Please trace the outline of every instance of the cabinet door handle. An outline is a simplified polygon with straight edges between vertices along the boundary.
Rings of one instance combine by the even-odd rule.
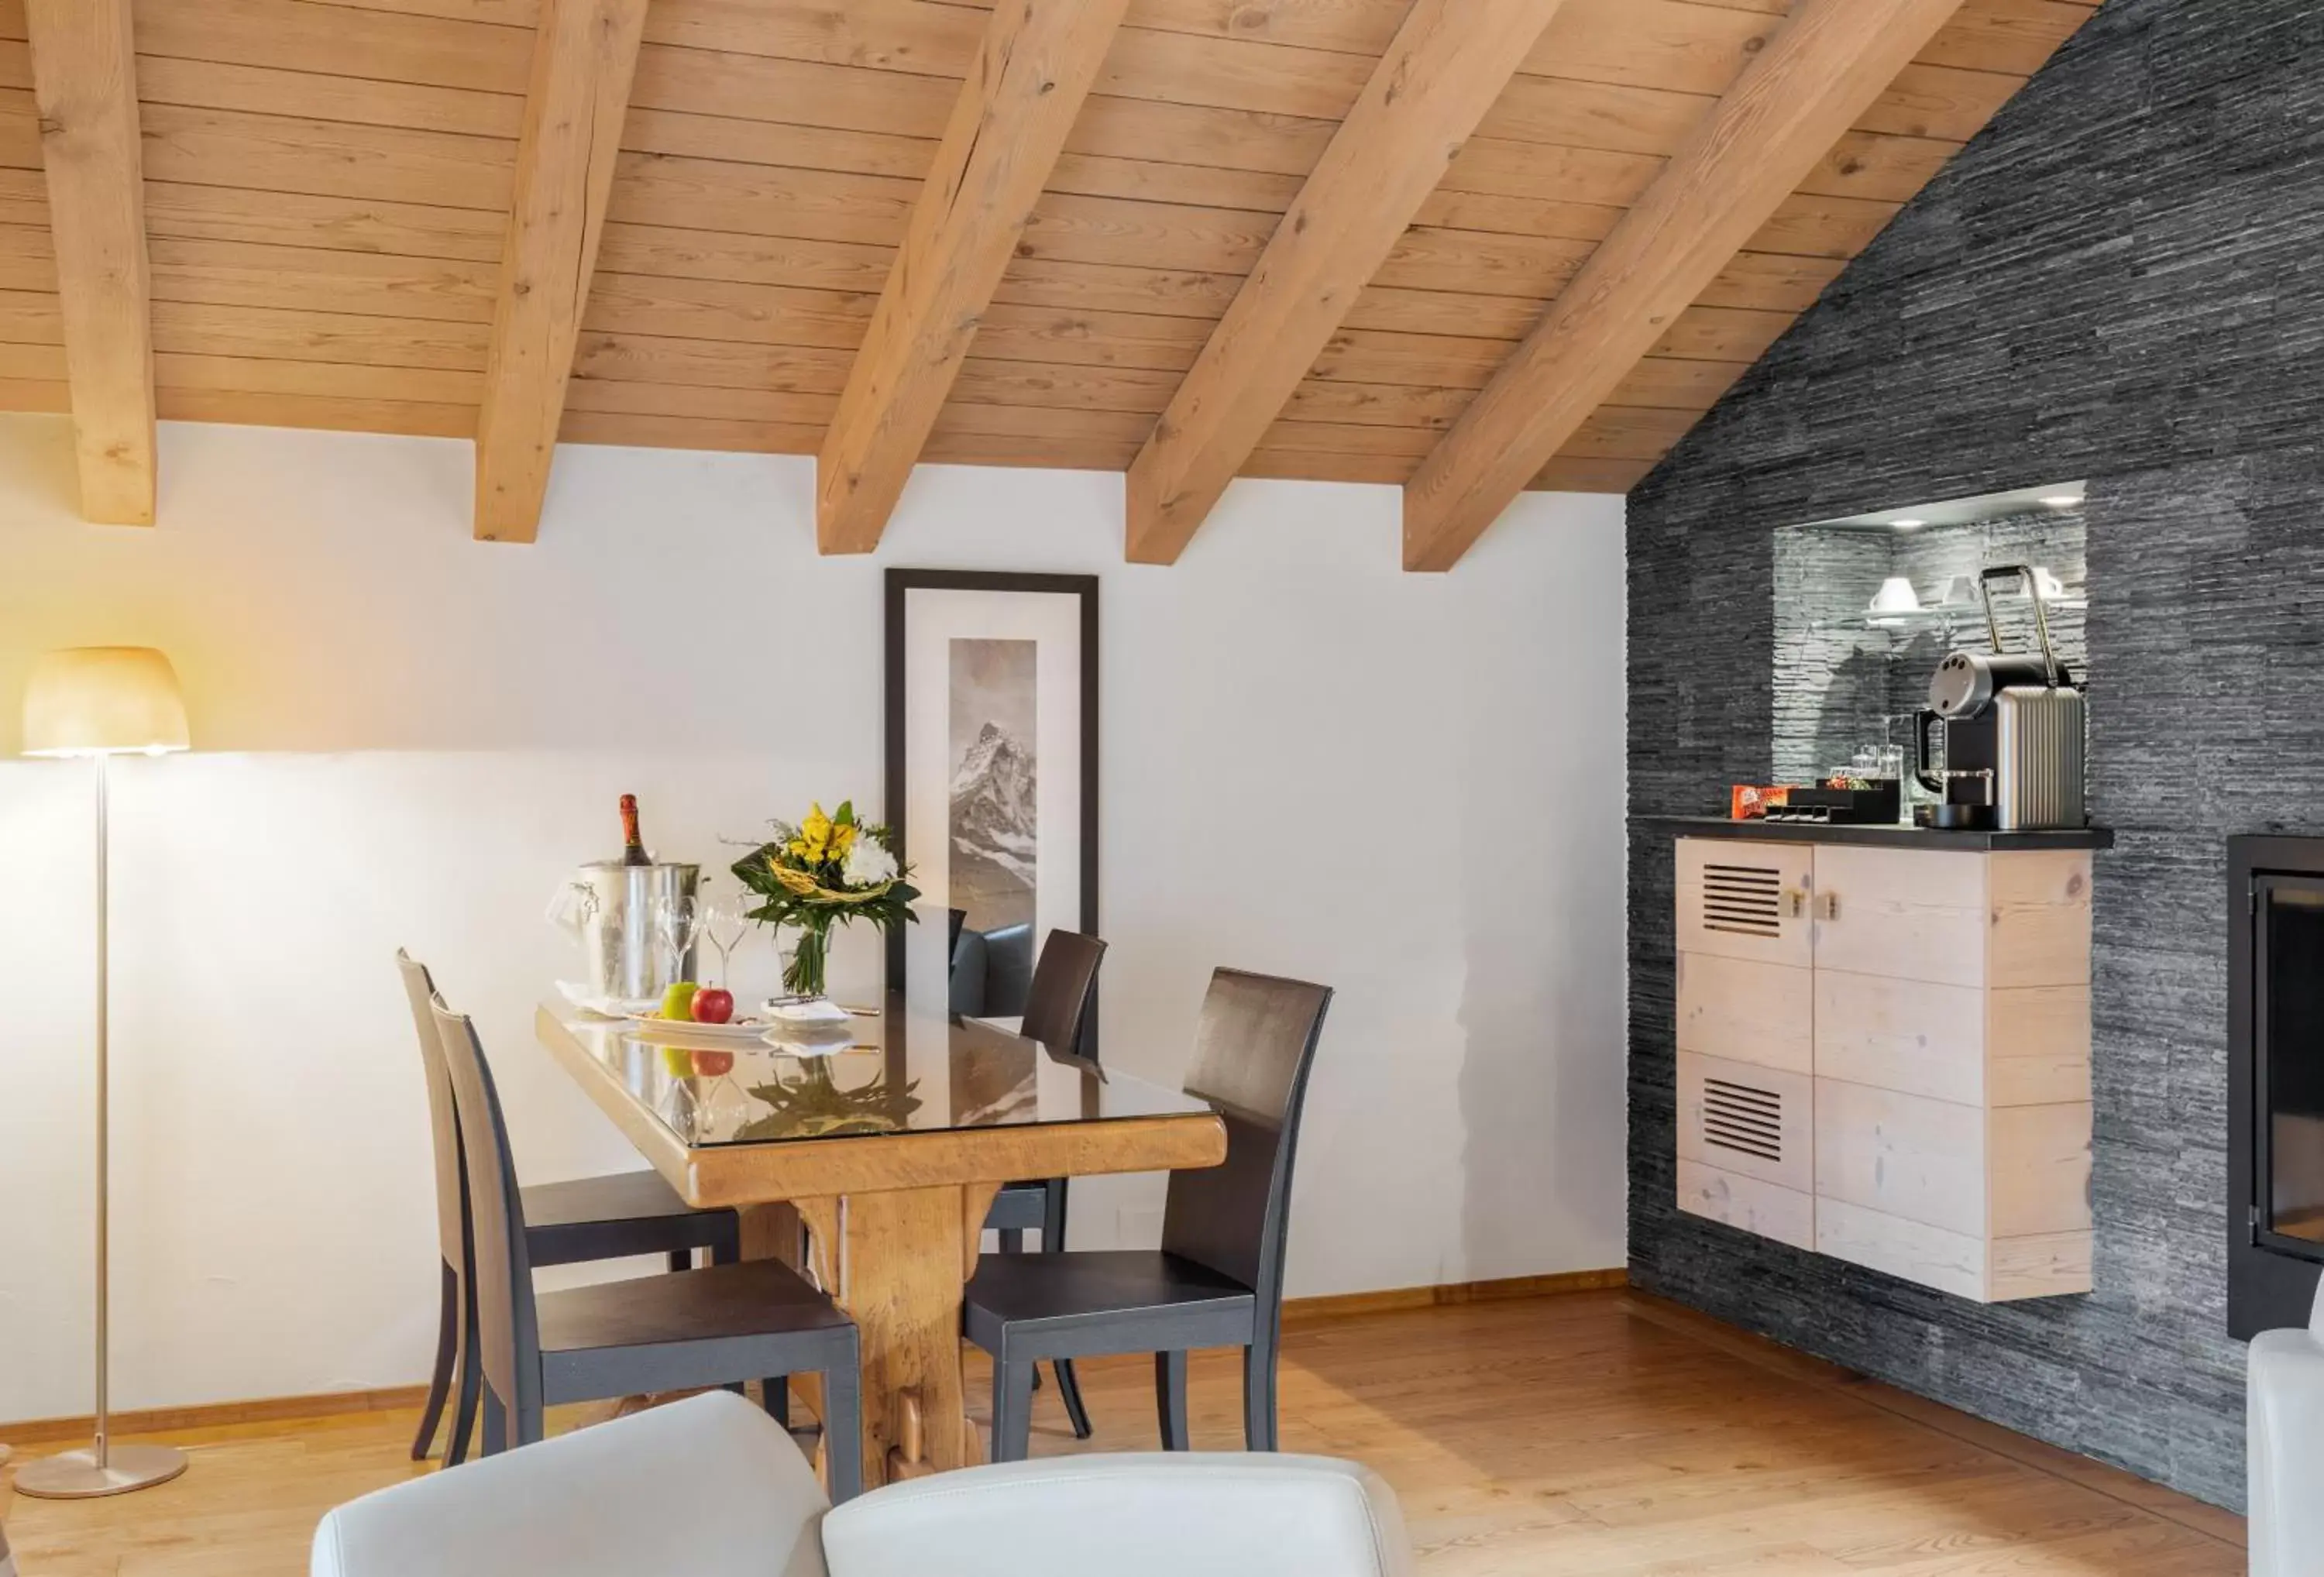
[[[1835,892],[1827,892],[1820,895],[1817,904],[1818,918],[1829,921],[1837,921],[1840,917],[1840,895]]]
[[[1801,918],[1806,911],[1807,896],[1803,890],[1797,889],[1785,889],[1783,894],[1785,910],[1792,918]]]

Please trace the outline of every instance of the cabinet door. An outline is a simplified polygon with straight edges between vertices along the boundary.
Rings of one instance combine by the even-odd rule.
[[[1807,1075],[1683,1052],[1676,1056],[1678,1106],[1677,1157],[1810,1194],[1816,1188],[1812,1079]]]
[[[1676,945],[1679,952],[1803,966],[1810,963],[1810,930],[1806,913],[1816,852],[1812,845],[1708,838],[1680,839],[1676,852]]]
[[[1982,988],[1987,982],[1987,856],[1980,853],[1904,850],[1885,847],[1826,844],[1817,847],[1814,869],[1814,967],[1886,978]]]
[[[1684,952],[1676,956],[1676,1040],[1677,1049],[1805,1074],[1813,1071],[1814,1035],[1813,971],[1786,964]]]

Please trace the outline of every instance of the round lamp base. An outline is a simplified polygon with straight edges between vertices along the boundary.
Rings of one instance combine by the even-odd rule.
[[[117,1445],[110,1447],[106,1465],[99,1467],[93,1450],[72,1451],[30,1462],[18,1469],[14,1484],[18,1492],[33,1498],[69,1499],[99,1498],[134,1491],[173,1480],[184,1472],[189,1462],[184,1452],[168,1446]]]

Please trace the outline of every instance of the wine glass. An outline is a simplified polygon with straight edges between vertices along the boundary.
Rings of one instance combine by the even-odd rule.
[[[721,957],[717,985],[732,990],[731,953],[742,941],[749,929],[748,906],[740,893],[731,894],[721,889],[711,897],[702,909],[702,932]]]
[[[669,896],[655,902],[652,917],[657,936],[668,957],[668,966],[664,977],[669,983],[687,978],[687,962],[704,927],[701,903],[693,893]]]

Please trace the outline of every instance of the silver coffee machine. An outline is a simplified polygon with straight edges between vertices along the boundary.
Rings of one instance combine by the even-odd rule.
[[[2082,827],[2085,824],[2086,710],[2084,696],[2054,653],[2038,580],[2031,566],[1987,567],[1978,577],[1991,650],[1950,652],[1941,661],[1930,683],[1929,708],[1917,715],[1915,777],[1937,801],[1923,810],[1930,825],[1942,829],[1987,828],[2009,831]],[[1993,604],[1993,586],[2022,579],[2033,609],[2039,653],[2013,652],[2005,642]],[[1936,765],[1932,736],[1942,732],[1942,766]]]

